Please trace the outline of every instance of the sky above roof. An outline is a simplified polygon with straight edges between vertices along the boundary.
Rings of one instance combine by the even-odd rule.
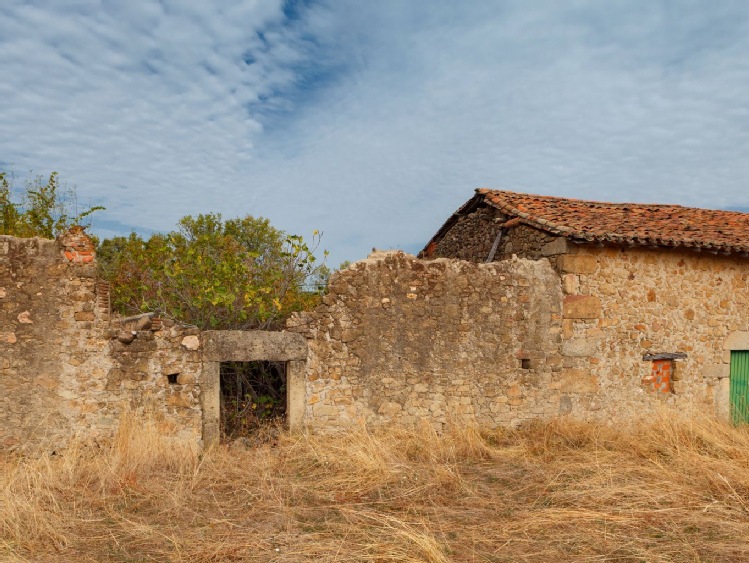
[[[332,263],[363,258],[372,247],[419,250],[452,212],[482,187],[597,200],[676,203],[700,207],[749,209],[749,4],[744,1],[607,1],[377,0],[284,1],[192,0],[2,0],[0,8],[0,169],[17,174],[60,172],[62,180],[77,187],[80,200],[108,207],[95,217],[93,232],[104,235],[171,230],[182,215],[213,211],[229,215],[267,216],[276,227],[307,236],[319,228]]]

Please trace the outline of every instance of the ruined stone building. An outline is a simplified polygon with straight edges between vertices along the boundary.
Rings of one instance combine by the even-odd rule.
[[[732,405],[738,417],[748,420],[746,407],[749,343],[749,320],[747,278],[749,274],[749,215],[744,213],[690,208],[674,205],[614,204],[478,189],[474,197],[451,216],[420,254],[425,258],[449,257],[478,262],[519,258],[549,261],[562,289],[560,334],[563,369],[590,377],[591,406],[606,402],[605,410],[612,415],[632,413],[630,403],[642,403],[637,397],[653,397],[680,405],[704,403],[724,416]]]
[[[0,236],[0,447],[13,449],[42,444],[61,445],[74,436],[100,441],[111,437],[124,410],[155,413],[161,431],[200,446],[219,440],[223,365],[227,362],[275,361],[285,366],[288,423],[292,429],[337,430],[353,425],[415,424],[427,420],[439,429],[453,421],[492,427],[559,415],[613,420],[647,415],[662,404],[745,421],[749,357],[749,214],[661,205],[609,204],[479,189],[441,228],[417,258],[400,252],[377,253],[335,274],[320,307],[291,317],[284,332],[201,331],[149,315],[119,320],[110,314],[107,285],[97,281],[93,246],[79,228],[54,241]]]
[[[439,426],[453,419],[466,419],[486,426],[511,425],[533,418],[562,415],[609,420],[645,415],[661,404],[728,417],[731,409],[739,420],[747,420],[746,396],[749,377],[749,214],[677,206],[600,203],[482,189],[446,221],[417,258],[398,253],[374,256],[335,276],[323,306],[290,322],[288,327],[308,337],[310,353],[307,371],[306,420],[335,426],[354,421],[413,423],[427,418]]]

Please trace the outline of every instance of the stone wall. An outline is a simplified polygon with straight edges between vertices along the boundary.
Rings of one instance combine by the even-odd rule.
[[[28,239],[0,236],[0,444],[1,448],[14,449],[42,446],[54,449],[65,445],[73,435],[80,434],[93,441],[111,438],[124,409],[152,409],[158,415],[164,431],[196,443],[200,441],[201,423],[199,377],[201,366],[199,340],[195,329],[148,322],[110,325],[107,286],[97,282],[93,246],[81,229],[67,233],[61,240]]]
[[[467,215],[458,218],[456,222],[443,236],[429,253],[430,258],[448,257],[463,260],[482,262],[488,257],[501,224],[505,221],[505,216],[493,208],[484,206]]]
[[[666,249],[606,248],[581,246],[571,249],[577,253],[559,256],[556,260],[564,292],[565,314],[562,329],[565,346],[576,353],[570,360],[569,367],[591,376],[600,389],[591,400],[591,405],[613,419],[642,412],[643,397],[687,409],[709,410],[723,417],[728,415],[729,358],[731,349],[749,349],[749,259]],[[644,356],[657,357],[663,354],[681,354],[687,358],[673,360],[670,386],[658,385],[657,378],[664,368],[658,360],[644,360]]]
[[[448,260],[423,261],[402,253],[385,253],[357,263],[334,276],[323,305],[316,310],[290,319],[287,329],[303,333],[309,340],[305,423],[317,429],[336,429],[362,421],[371,425],[394,423],[410,425],[426,419],[440,427],[451,419],[470,420],[489,427],[514,424],[540,416],[552,416],[576,408],[578,391],[587,385],[587,378],[577,381],[564,371],[561,350],[561,291],[559,279],[548,262],[519,260],[487,264]]]
[[[482,206],[469,214],[459,217],[455,223],[432,248],[426,252],[428,258],[438,258],[442,257],[479,262],[485,262],[489,256],[500,229],[503,231],[493,260],[502,260],[511,258],[514,253],[522,258],[538,259],[549,255],[545,250],[557,237],[532,227],[517,222],[509,227],[502,227],[508,218],[494,207]]]
[[[618,418],[644,412],[661,403],[713,412],[724,418],[728,416],[730,350],[749,349],[749,323],[747,279],[749,259],[664,248],[604,247],[572,243],[531,227],[521,225],[508,229],[496,258],[504,261],[514,255],[533,260],[547,258],[558,273],[564,294],[562,345],[565,369],[582,377],[589,377],[590,392],[579,407],[594,416]],[[483,233],[478,226],[471,233],[466,248],[476,248],[475,241],[491,239],[497,230],[483,224]],[[446,251],[458,246],[458,237],[469,233],[450,230],[444,237],[453,241]],[[486,258],[481,254],[470,258],[479,263]],[[666,360],[650,359],[664,354],[670,357]]]
[[[727,416],[729,350],[749,349],[749,260],[664,249],[604,248],[569,244],[563,239],[529,238],[543,244],[538,251],[550,257],[536,260],[514,259],[485,264],[445,259],[418,260],[402,253],[380,253],[335,275],[322,307],[291,319],[288,328],[308,337],[310,353],[307,370],[305,422],[308,427],[332,429],[360,422],[372,425],[391,423],[412,424],[425,419],[441,426],[451,419],[467,419],[485,426],[512,425],[533,418],[569,414],[579,418],[615,420],[644,416],[663,405]]]
[[[560,249],[554,242],[561,239],[538,229],[522,224],[520,224],[514,227],[506,229],[499,245],[495,259],[498,260],[510,259],[513,255],[523,258],[536,260],[544,257],[548,257],[558,253]]]
[[[56,450],[78,434],[93,442],[110,439],[124,410],[155,413],[164,433],[197,444],[218,439],[219,362],[270,359],[287,361],[289,421],[293,428],[340,429],[362,422],[374,426],[393,423],[411,425],[426,419],[439,428],[455,419],[492,427],[563,414],[608,420],[644,416],[663,403],[728,416],[730,351],[749,349],[749,259],[666,249],[619,248],[578,245],[517,225],[509,230],[507,241],[522,256],[483,264],[483,246],[474,262],[450,259],[420,260],[402,253],[378,253],[334,275],[321,307],[290,318],[287,329],[305,337],[308,346],[294,335],[223,332],[204,333],[145,315],[127,319],[110,319],[106,284],[97,282],[93,249],[82,231],[71,232],[59,240],[0,238],[0,447],[10,449],[44,446]]]

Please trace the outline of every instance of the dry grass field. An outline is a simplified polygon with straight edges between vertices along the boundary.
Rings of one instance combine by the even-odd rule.
[[[117,442],[103,452],[72,448],[61,455],[32,459],[5,457],[0,464],[0,561],[140,562],[145,561],[204,562],[233,561],[295,562],[300,561],[445,562],[602,561],[663,562],[684,561],[749,562],[749,431],[708,420],[687,420],[669,412],[641,424],[620,428],[562,420],[536,424],[514,431],[483,431],[462,427],[439,437],[428,428],[371,433],[362,430],[339,436],[281,436],[276,444],[245,450],[220,447],[203,455],[165,443],[148,422],[124,419]]]

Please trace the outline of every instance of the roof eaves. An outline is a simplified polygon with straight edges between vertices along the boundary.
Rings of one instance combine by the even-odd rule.
[[[622,235],[615,233],[607,233],[603,235],[596,235],[580,232],[566,226],[557,224],[541,217],[537,217],[497,198],[492,189],[480,188],[475,192],[483,196],[485,202],[506,214],[521,219],[522,223],[549,233],[570,238],[579,242],[607,242],[615,244],[625,244],[635,246],[652,246],[676,248],[682,247],[713,252],[734,253],[745,254],[749,252],[749,245],[711,242],[701,242],[694,239],[681,240],[667,239],[659,237]],[[672,207],[677,209],[682,207],[678,205],[651,204],[648,208]],[[616,204],[615,205],[629,206],[632,204]]]

